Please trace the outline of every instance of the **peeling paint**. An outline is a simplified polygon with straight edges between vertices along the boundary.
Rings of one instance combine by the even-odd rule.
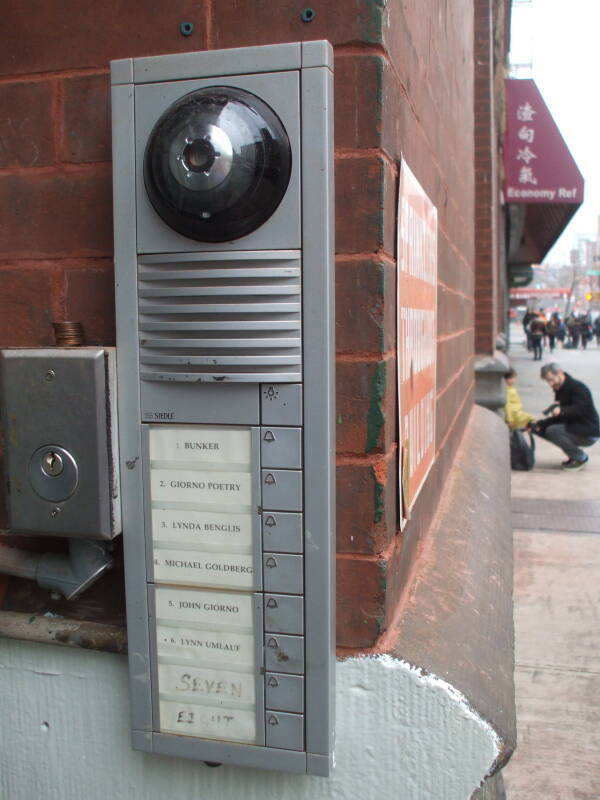
[[[381,431],[385,423],[385,417],[382,406],[386,388],[386,366],[385,362],[381,361],[376,364],[375,372],[371,381],[370,398],[370,404],[367,416],[367,431],[366,446],[365,450],[367,453],[374,449],[377,445]]]
[[[367,42],[379,44],[382,43],[382,32],[383,14],[386,4],[386,0],[363,0],[362,6],[363,10],[358,13],[357,17],[361,24],[362,39]]]
[[[91,800],[143,797],[147,800],[181,800],[200,796],[205,800],[228,800],[240,797],[250,800],[337,800],[354,796],[370,800],[393,797],[399,800],[467,800],[493,767],[499,749],[496,733],[471,706],[467,698],[441,678],[391,655],[353,657],[337,663],[336,767],[330,779],[226,766],[214,771],[195,761],[158,757],[132,750],[129,741],[129,711],[126,660],[122,656],[8,640],[4,640],[0,649],[0,692],[3,698],[3,723],[9,724],[0,755],[0,796],[14,798],[45,797],[78,800],[84,785]],[[50,675],[31,673],[40,668],[40,659]],[[50,730],[39,732],[45,720]],[[73,673],[84,680],[72,681]],[[48,736],[56,736],[50,747]]]
[[[384,497],[385,487],[387,480],[387,476],[388,466],[386,462],[382,461],[371,467],[374,481],[374,522],[378,523],[382,521],[385,511],[385,501]]]

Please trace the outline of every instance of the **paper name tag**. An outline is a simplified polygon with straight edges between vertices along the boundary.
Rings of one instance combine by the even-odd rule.
[[[163,701],[160,704],[160,731],[188,736],[193,736],[224,740],[252,743],[256,741],[256,712],[238,709],[224,709],[192,704]]]
[[[221,513],[205,511],[177,510],[162,508],[154,508],[152,512],[152,527],[154,540],[172,543],[207,545],[217,545],[226,551],[229,545],[252,547],[252,518],[250,514]]]
[[[204,631],[195,629],[157,625],[157,651],[159,657],[169,657],[176,658],[179,663],[225,663],[254,670],[255,662],[255,640],[253,635],[225,632]]]
[[[184,625],[191,624],[200,626],[208,624],[253,631],[254,627],[253,606],[253,596],[249,594],[241,594],[233,592],[224,592],[157,588],[155,593],[156,615],[159,620],[177,621]]]
[[[254,576],[253,557],[249,555],[204,553],[196,551],[169,550],[155,549],[153,558],[154,570],[154,581],[160,581],[193,585],[244,588],[252,589],[254,585]]]
[[[154,501],[188,502],[188,503],[231,506],[233,510],[251,505],[251,474],[241,472],[208,472],[204,471],[151,469],[151,496]]]
[[[197,425],[189,426],[158,426],[150,428],[150,459],[156,461],[180,461],[222,463],[232,463],[242,465],[249,465],[251,461],[251,438],[250,429],[227,428]]]
[[[255,705],[255,685],[256,677],[252,674],[248,674],[188,666],[183,666],[167,664],[158,664],[159,690],[162,695],[176,695],[185,702],[201,702],[208,699],[212,702],[227,706],[245,704]]]

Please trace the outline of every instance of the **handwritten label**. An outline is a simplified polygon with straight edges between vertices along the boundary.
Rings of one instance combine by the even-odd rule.
[[[251,436],[249,428],[230,428],[196,425],[187,426],[158,426],[150,428],[150,459],[156,461],[174,461],[222,463],[249,465],[251,461]]]
[[[162,701],[160,705],[160,731],[184,735],[250,743],[256,742],[256,721],[255,712],[238,709],[224,709],[192,704]]]
[[[206,511],[176,510],[164,508],[154,508],[152,512],[153,540],[168,543],[208,545],[218,545],[226,552],[229,545],[252,547],[252,518],[250,514],[220,513]]]
[[[255,705],[255,676],[251,674],[204,668],[166,664],[158,664],[159,690],[162,695],[171,695],[187,702],[201,702],[206,699],[224,706]]]
[[[159,658],[164,657],[176,658],[178,662],[183,664],[192,663],[200,664],[207,663],[225,663],[254,670],[255,660],[255,640],[253,635],[227,632],[218,632],[179,627],[169,627],[162,625],[157,625],[157,650]]]
[[[230,506],[235,510],[251,506],[251,474],[241,472],[211,472],[192,470],[179,470],[151,469],[151,496],[153,501],[181,502],[222,506]]]
[[[185,625],[205,625],[225,627],[251,632],[253,628],[253,595],[230,592],[224,592],[157,588],[155,595],[157,619],[180,622]]]
[[[254,576],[253,559],[251,555],[203,553],[198,551],[170,550],[155,549],[153,558],[154,568],[154,579],[158,581],[198,585],[252,589],[254,585]]]

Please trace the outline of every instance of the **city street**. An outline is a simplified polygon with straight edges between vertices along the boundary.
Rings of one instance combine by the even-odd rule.
[[[600,581],[600,442],[588,451],[591,459],[583,470],[566,474],[559,466],[565,455],[552,445],[536,438],[536,464],[532,472],[512,472],[512,507],[514,528],[516,669],[518,748],[504,772],[507,800],[552,800],[556,799],[597,800],[600,796]],[[600,409],[600,349],[593,341],[586,350],[544,350],[543,360],[535,362],[523,345],[522,326],[513,325],[510,362],[517,371],[517,385],[525,410],[537,415],[552,402],[552,390],[539,378],[540,365],[554,360],[574,377],[584,381],[593,392],[596,407]]]

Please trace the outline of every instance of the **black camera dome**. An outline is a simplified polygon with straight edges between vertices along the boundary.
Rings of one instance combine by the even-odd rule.
[[[198,90],[184,96],[165,111],[154,127],[148,141],[144,158],[144,181],[149,198],[155,210],[166,223],[180,234],[203,242],[223,242],[239,238],[253,232],[272,215],[285,195],[291,172],[291,148],[284,126],[272,109],[262,100],[249,92],[232,87],[216,86]]]

